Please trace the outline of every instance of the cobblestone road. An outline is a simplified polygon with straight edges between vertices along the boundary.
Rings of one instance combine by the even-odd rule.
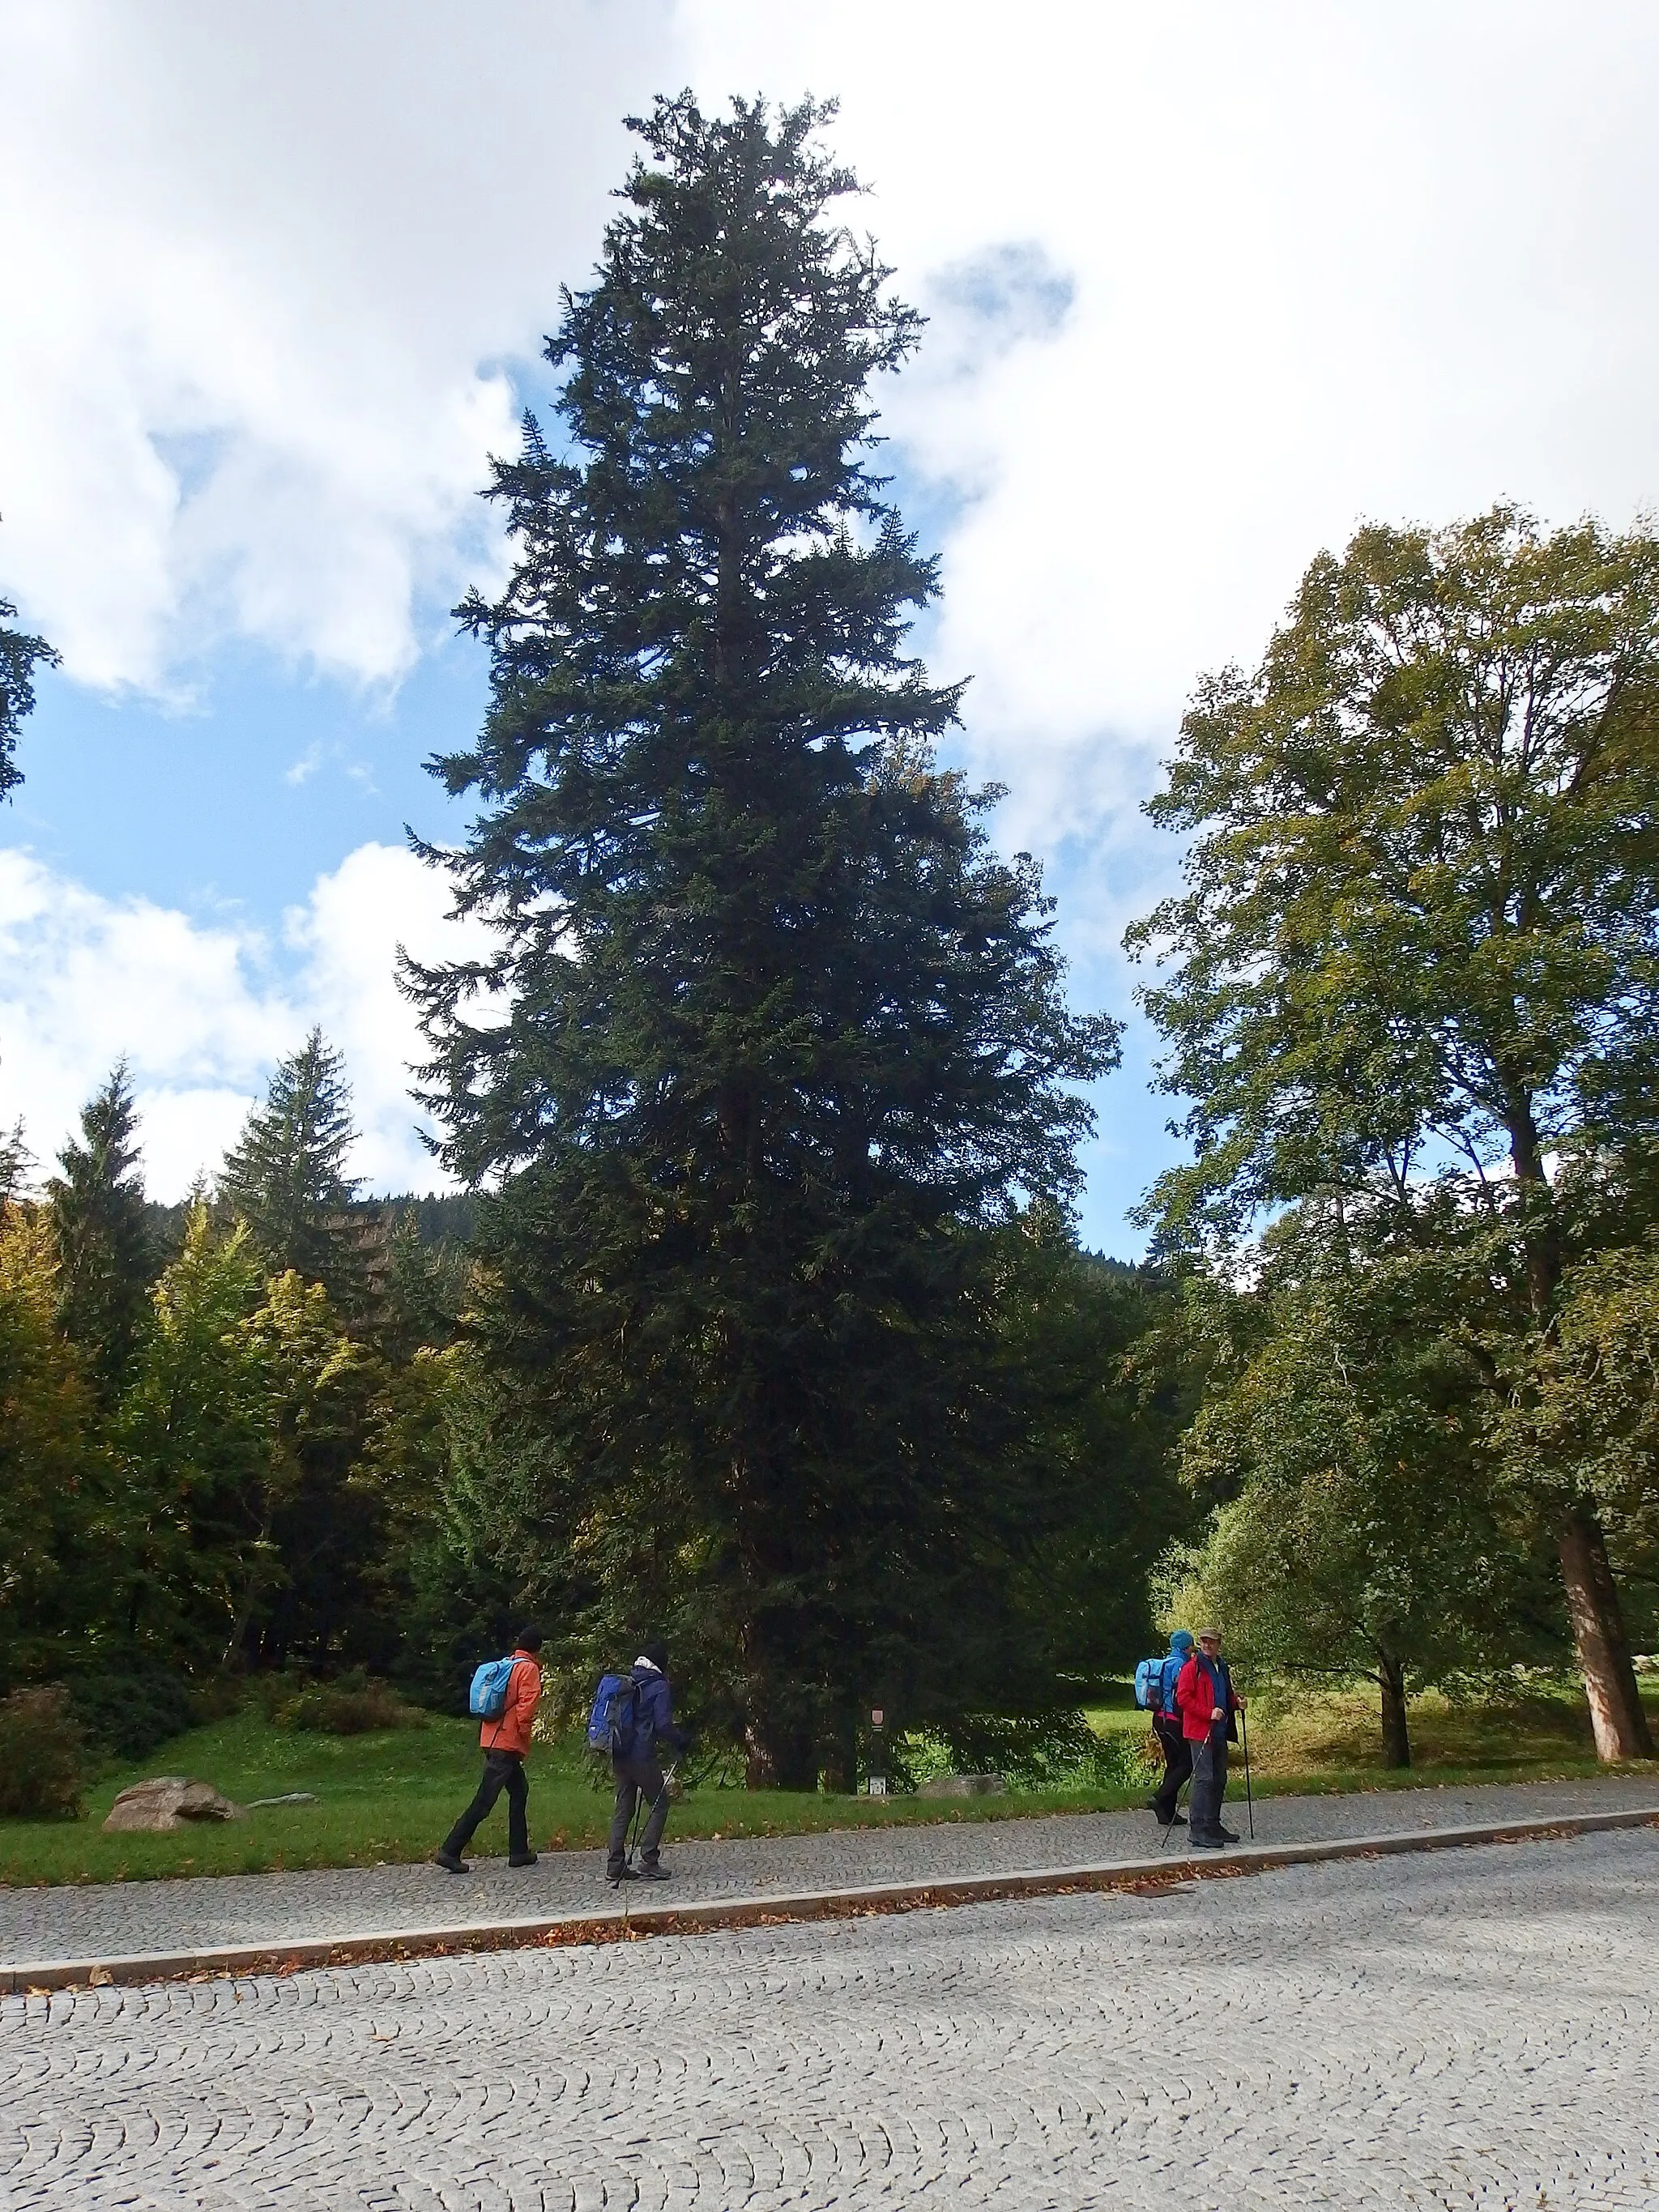
[[[572,1951],[530,1953],[0,2002],[0,2203],[14,2208],[405,2212],[808,2212],[929,2204],[1200,2212],[1240,2207],[1460,2208],[1460,2212],[1649,2212],[1659,2197],[1658,1833],[1650,1831],[1286,1870],[1149,1897],[1098,1894]]]
[[[15,1962],[102,1956],[439,1925],[473,1925],[610,1904],[600,1851],[544,1853],[537,1869],[510,1871],[501,1858],[477,1858],[469,1879],[453,1879],[429,1864],[55,1887],[0,1888],[0,1961]],[[653,1904],[1137,1859],[1157,1850],[1159,1832],[1146,1813],[1117,1813],[858,1830],[763,1839],[678,1843],[671,1830],[665,1854],[677,1879]],[[1659,1803],[1659,1781],[1650,1776],[1501,1787],[1444,1788],[1268,1800],[1257,1806],[1257,1838],[1276,1844]],[[1242,1832],[1243,1806],[1229,1800],[1229,1817]],[[458,1778],[458,1804],[472,1784],[470,1771]],[[1170,1843],[1170,1856],[1184,1849],[1183,1829]]]

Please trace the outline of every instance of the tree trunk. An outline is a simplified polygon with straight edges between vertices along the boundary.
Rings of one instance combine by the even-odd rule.
[[[822,1743],[819,1754],[823,1789],[830,1794],[856,1795],[858,1787],[857,1747],[857,1710],[849,1706],[834,1724]]]
[[[1638,1692],[1618,1590],[1608,1559],[1604,1533],[1592,1508],[1582,1501],[1569,1510],[1557,1527],[1557,1542],[1575,1645],[1590,1710],[1598,1759],[1607,1761],[1654,1757],[1653,1741]],[[1546,1218],[1542,1234],[1531,1237],[1533,1316],[1540,1328],[1547,1325],[1561,1272],[1559,1236],[1552,1219]],[[1534,1185],[1548,1194],[1529,1113],[1523,1124],[1512,1124],[1512,1161],[1522,1186]]]
[[[1567,1514],[1558,1528],[1558,1545],[1576,1649],[1589,1705],[1598,1758],[1606,1761],[1654,1757],[1654,1745],[1640,1701],[1617,1589],[1609,1564],[1603,1531],[1591,1508],[1581,1503]]]
[[[1378,1679],[1381,1687],[1381,1715],[1385,1768],[1405,1769],[1412,1765],[1403,1664],[1386,1652],[1378,1651]]]
[[[817,1750],[811,1730],[787,1725],[764,1715],[751,1718],[745,1730],[745,1784],[748,1789],[776,1789],[810,1793],[817,1788],[818,1771]]]
[[[774,1789],[779,1786],[773,1747],[762,1729],[751,1722],[744,1729],[744,1747],[745,1754],[744,1786],[750,1791]]]

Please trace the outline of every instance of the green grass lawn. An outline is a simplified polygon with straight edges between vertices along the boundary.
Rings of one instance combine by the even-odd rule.
[[[0,1820],[0,1881],[9,1885],[234,1873],[421,1860],[431,1854],[472,1793],[479,1771],[476,1723],[434,1717],[428,1728],[347,1737],[278,1730],[253,1708],[173,1741],[137,1763],[106,1771],[88,1792],[88,1816],[76,1821]],[[1096,1790],[955,1802],[897,1796],[879,1800],[702,1786],[689,1792],[671,1814],[671,1834],[725,1838],[1093,1808],[1131,1802],[1135,1792]],[[118,1791],[137,1780],[167,1772],[207,1781],[239,1802],[302,1790],[315,1793],[317,1804],[254,1809],[246,1820],[155,1835],[104,1834],[100,1825]],[[602,1845],[610,1815],[610,1795],[593,1787],[584,1757],[574,1748],[538,1749],[530,1759],[532,1842],[538,1849],[592,1849]],[[478,1835],[473,1851],[485,1856],[506,1851],[504,1801]]]
[[[88,1815],[76,1821],[0,1821],[0,1881],[12,1886],[416,1861],[429,1855],[472,1791],[479,1768],[475,1723],[434,1717],[426,1728],[349,1737],[279,1730],[251,1704],[237,1715],[177,1739],[137,1763],[105,1772],[88,1792]],[[1612,1771],[1595,1762],[1582,1698],[1547,1690],[1518,1705],[1457,1707],[1431,1695],[1413,1701],[1412,1725],[1418,1765],[1401,1773],[1382,1768],[1374,1701],[1362,1693],[1321,1694],[1259,1711],[1250,1743],[1258,1796],[1577,1777]],[[695,1788],[672,1811],[670,1836],[736,1837],[1122,1808],[1142,1801],[1146,1788],[1058,1790],[960,1802],[899,1796],[884,1800],[705,1787]],[[160,1772],[206,1780],[240,1802],[301,1790],[315,1793],[316,1804],[252,1810],[246,1820],[155,1836],[103,1834],[100,1824],[119,1789]],[[539,1750],[532,1759],[532,1838],[538,1849],[594,1849],[602,1844],[610,1805],[574,1747]],[[1099,1734],[1146,1731],[1126,1692],[1090,1712]],[[498,1807],[474,1846],[486,1855],[505,1852],[505,1809]],[[1659,1681],[1648,1677],[1643,1688],[1659,1722]],[[1659,1795],[1659,1764],[1623,1771],[1653,1773]]]

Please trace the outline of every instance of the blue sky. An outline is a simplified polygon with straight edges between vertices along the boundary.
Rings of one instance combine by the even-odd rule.
[[[1121,927],[1170,882],[1175,856],[1139,813],[1199,671],[1257,653],[1306,561],[1366,516],[1441,520],[1511,496],[1557,520],[1594,509],[1620,523],[1659,502],[1659,287],[1653,283],[1659,22],[1635,4],[1574,12],[1513,0],[1334,11],[1321,0],[1150,11],[1097,0],[1037,0],[1026,10],[848,0],[787,10],[752,0],[514,0],[463,15],[434,0],[299,1],[232,14],[202,0],[0,0],[0,193],[9,211],[9,312],[0,334],[0,588],[65,654],[22,741],[26,785],[0,816],[0,1121],[21,1115],[42,1158],[118,1052],[133,1060],[155,1189],[171,1196],[229,1139],[277,1055],[318,1019],[347,1051],[364,1132],[358,1168],[379,1188],[428,1180],[404,1087],[414,1036],[390,978],[397,944],[431,955],[447,943],[441,885],[401,849],[404,823],[443,835],[447,805],[420,763],[477,727],[486,672],[445,611],[501,558],[478,489],[525,397],[545,398],[537,349],[564,282],[582,282],[629,148],[619,118],[659,88],[839,94],[836,143],[873,187],[861,213],[932,322],[921,360],[882,392],[902,505],[942,558],[945,596],[922,640],[937,675],[973,675],[957,757],[1010,787],[999,834],[1044,859],[1079,1005],[1131,1013]],[[1123,1216],[1173,1151],[1133,1019],[1123,1072],[1101,1086],[1083,1233],[1109,1250],[1138,1249]]]

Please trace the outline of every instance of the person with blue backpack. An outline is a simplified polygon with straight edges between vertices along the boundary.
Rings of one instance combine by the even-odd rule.
[[[617,1792],[608,1842],[605,1875],[613,1884],[627,1880],[663,1881],[669,1878],[659,1858],[668,1810],[668,1787],[660,1768],[658,1747],[665,1745],[677,1755],[684,1752],[690,1739],[674,1723],[665,1647],[659,1643],[647,1644],[626,1677],[607,1676],[600,1682],[589,1728],[589,1744],[609,1750]],[[640,1866],[635,1871],[628,1846],[628,1828],[641,1805],[646,1808],[644,1826],[639,1838]]]
[[[532,1723],[543,1686],[538,1655],[544,1640],[538,1629],[529,1626],[520,1631],[510,1656],[484,1662],[475,1671],[469,1698],[470,1710],[481,1717],[480,1744],[484,1754],[484,1771],[474,1797],[435,1856],[435,1863],[450,1874],[463,1875],[470,1871],[461,1855],[504,1790],[508,1799],[508,1866],[517,1869],[535,1866],[538,1856],[530,1849],[527,1817],[528,1786],[524,1761],[532,1741]]]
[[[1168,1653],[1161,1658],[1141,1662],[1136,1671],[1136,1700],[1149,1714],[1153,1732],[1164,1759],[1164,1772],[1158,1790],[1146,1802],[1163,1829],[1186,1823],[1177,1808],[1179,1792],[1193,1772],[1193,1757],[1176,1706],[1175,1690],[1182,1669],[1194,1649],[1194,1638],[1182,1628],[1171,1633]]]

